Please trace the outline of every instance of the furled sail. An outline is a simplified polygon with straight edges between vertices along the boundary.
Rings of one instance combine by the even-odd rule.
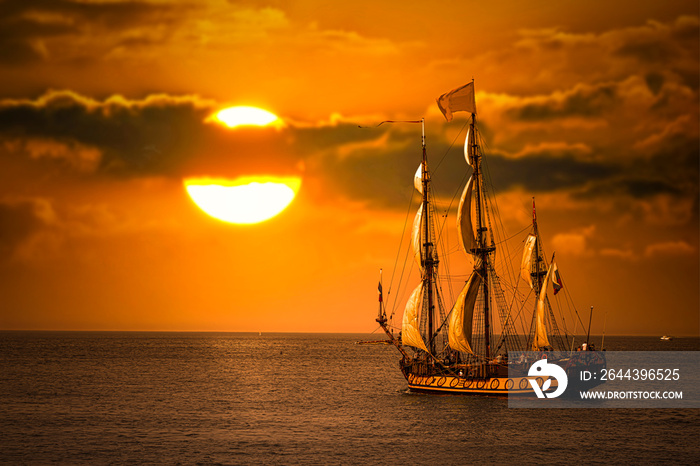
[[[421,205],[418,210],[414,219],[412,231],[412,245],[414,254],[414,258],[422,271],[422,257],[421,253],[422,249],[422,239],[423,221],[422,216],[423,206]]]
[[[531,272],[531,264],[533,252],[537,238],[532,232],[528,237],[526,241],[521,264],[521,275],[524,281],[529,284],[530,288],[534,288],[533,287]]]
[[[424,282],[421,282],[414,290],[409,298],[404,311],[401,334],[401,340],[402,344],[422,349],[427,352],[428,350],[420,333],[419,324],[419,311],[422,307],[423,301]]]
[[[414,258],[419,267],[422,267],[422,257],[421,250],[422,252],[423,228],[423,204],[421,204],[414,219],[412,231],[412,243],[414,254]],[[414,187],[419,193],[423,194],[422,173],[422,164],[420,164],[416,172],[414,178]]]
[[[475,136],[473,131],[469,127],[465,141],[464,152],[467,163],[471,166],[473,166],[473,158],[474,160],[473,152],[475,148]]]
[[[470,250],[476,247],[475,237],[471,219],[471,201],[473,185],[473,175],[467,183],[460,200],[457,216],[457,225],[459,241],[461,246],[466,253],[473,254]]]
[[[546,293],[551,274],[553,267],[553,263],[549,268],[538,297],[536,308],[536,325],[533,343],[533,350],[537,351],[543,348],[551,346],[547,335],[545,323],[545,307]]]
[[[423,194],[422,173],[422,163],[418,168],[414,176],[414,186],[417,191],[422,194]]]
[[[450,315],[450,319],[448,331],[449,343],[450,347],[456,350],[474,354],[471,346],[473,314],[479,289],[483,279],[474,271],[471,275],[460,294]]]

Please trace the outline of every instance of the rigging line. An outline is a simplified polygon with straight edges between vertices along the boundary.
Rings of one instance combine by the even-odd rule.
[[[523,330],[525,330],[525,323],[523,320],[522,312],[527,304],[529,297],[533,294],[533,290],[531,288],[529,292],[525,297],[526,298],[522,300],[522,304],[520,308],[514,318],[515,319],[520,318],[521,320],[521,325],[523,326]]]
[[[438,236],[437,241],[440,241],[441,237],[447,221],[448,214],[457,196],[461,192],[461,188],[467,178],[470,174],[466,172],[460,183],[459,187],[451,199],[446,210],[445,219],[443,220],[443,224],[439,231],[439,235]],[[459,246],[458,249],[459,251]]]
[[[470,173],[466,172],[458,188],[455,193],[452,197],[450,202],[446,210],[445,220],[443,221],[443,225],[440,227],[438,236],[437,241],[440,241],[442,234],[444,228],[447,221],[447,216],[457,196],[461,192],[461,188],[469,174]],[[442,157],[436,166],[433,170],[434,175],[462,133],[469,122],[469,120],[467,120]]]
[[[409,259],[408,259],[412,249],[410,242],[406,246],[406,254],[404,258],[403,264],[400,277],[399,276],[398,288],[401,289],[403,278],[406,268],[407,263]],[[390,317],[392,320],[394,316],[397,309],[397,306],[402,297],[397,294],[397,298],[393,302],[392,312]],[[409,281],[412,269],[412,266],[409,270],[409,275],[407,278],[407,282]]]
[[[511,236],[496,243],[496,245],[499,245],[508,241],[518,236],[531,227],[531,224],[529,224],[516,233]],[[515,254],[510,256],[511,258],[516,256],[515,255]],[[517,255],[517,250],[516,253]]]
[[[407,224],[413,202],[413,196],[409,199],[408,208],[406,214],[405,220],[400,241],[398,248],[389,286],[387,293],[387,297],[389,297],[393,285],[393,281],[395,277],[396,269],[401,251],[401,248],[406,231]],[[395,307],[391,309],[393,314]]]
[[[495,193],[495,188],[491,177],[489,165],[487,159],[485,162],[486,167],[485,171],[489,181],[489,183],[493,188],[494,193],[492,195],[489,191],[488,195],[493,200],[489,203],[500,228],[505,237],[505,228],[502,219],[500,215],[500,210],[497,199]],[[506,270],[510,273],[511,279],[515,274],[511,263],[511,267],[506,267]],[[506,254],[510,257],[510,252],[506,244],[503,245],[506,250]],[[483,143],[483,138],[479,137],[482,141]],[[504,242],[508,240],[504,240],[500,242]],[[523,231],[522,231],[517,234],[519,234]]]
[[[406,266],[409,261],[409,256],[412,252],[412,245],[408,241],[406,249],[406,255],[404,259],[404,263],[403,263],[401,275],[399,279],[399,289],[401,288],[401,284],[403,280],[403,276],[405,272]],[[399,296],[394,302],[394,305],[392,311],[391,318],[393,319],[396,309],[396,307],[399,301]],[[407,279],[407,288],[408,286],[408,282],[410,279],[413,268],[413,265],[409,269],[409,273]],[[422,270],[419,271],[422,277]]]
[[[366,126],[358,125],[358,128],[365,129],[370,129],[378,127],[385,123],[420,123],[423,121],[419,120],[386,120],[374,125],[370,126]]]
[[[553,297],[557,304],[561,316],[563,329],[564,330],[565,338],[568,344],[568,329],[566,324],[565,317],[563,310],[563,307],[560,302],[561,298],[558,296],[554,295]]]
[[[492,238],[497,235],[501,238],[505,237],[505,229],[500,215],[500,211],[495,193],[495,187],[493,194],[483,186],[486,199],[490,199],[486,206],[487,216],[489,205],[495,218],[497,227],[492,233]],[[512,264],[504,260],[503,265],[511,280],[516,276]],[[488,159],[482,158],[485,168],[485,172],[488,179],[488,184],[492,187],[494,187],[489,168]],[[512,237],[499,241],[499,244],[503,243],[503,247],[506,252],[506,258],[511,261],[515,254],[512,257],[507,244],[507,242]],[[508,323],[508,318],[511,314],[513,306],[515,303],[515,293],[509,307],[506,303],[508,310],[508,314],[506,317],[506,322],[502,323],[506,328]],[[488,147],[480,133],[474,135],[479,138],[480,146],[486,148]],[[517,318],[517,316],[511,320],[511,324]],[[519,235],[523,230],[513,236]],[[490,225],[490,217],[489,222]]]
[[[456,142],[457,140],[461,135],[465,128],[469,123],[469,122],[468,118],[465,123],[444,154],[433,171],[435,173]]]
[[[449,276],[450,272],[450,263],[449,254],[447,254],[446,243],[449,244],[449,239],[447,233],[448,229],[444,229],[446,238],[445,237],[445,242],[441,241],[442,233],[441,231],[436,240],[437,244],[440,249],[443,260],[444,265],[445,275]],[[454,294],[451,282],[448,282],[448,289],[450,297],[450,301],[454,301]],[[445,213],[444,218],[443,225],[442,229],[447,220],[447,213]]]
[[[562,287],[564,291],[566,298],[567,303],[570,303],[570,309],[573,309],[573,314],[578,320],[581,324],[582,328],[586,328],[582,321],[572,297],[568,289],[568,284],[565,283],[563,278],[561,278],[562,282]],[[540,243],[542,252],[545,257],[547,256],[546,252],[544,249],[544,244]],[[545,266],[548,266],[548,264],[545,259]],[[571,315],[571,310],[569,310],[569,311]],[[563,317],[563,310],[562,315]]]

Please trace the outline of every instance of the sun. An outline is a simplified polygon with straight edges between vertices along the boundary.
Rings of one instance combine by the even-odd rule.
[[[261,127],[268,126],[279,127],[283,126],[282,120],[276,115],[266,110],[260,108],[248,106],[234,106],[219,111],[209,118],[223,124],[229,128],[235,128],[241,126],[257,126]]]
[[[203,211],[212,217],[225,222],[236,224],[255,224],[269,219],[279,214],[290,204],[296,195],[301,185],[301,179],[297,177],[248,176],[232,180],[217,178],[190,178],[183,181],[185,188],[193,202]]]

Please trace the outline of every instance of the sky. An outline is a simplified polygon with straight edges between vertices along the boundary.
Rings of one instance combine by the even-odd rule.
[[[339,332],[374,332],[380,267],[384,270],[385,298],[400,309],[402,296],[391,276],[412,195],[412,177],[420,161],[420,129],[414,125],[387,125],[374,129],[357,128],[387,120],[426,118],[427,147],[437,194],[447,200],[458,190],[466,169],[462,155],[464,113],[447,124],[434,102],[439,95],[474,80],[479,122],[485,141],[486,161],[505,229],[518,234],[530,223],[532,196],[536,198],[540,231],[548,251],[554,251],[568,291],[584,317],[594,307],[592,334],[698,335],[700,327],[699,168],[700,7],[697,1],[380,1],[137,1],[0,1],[0,329]],[[230,178],[254,175],[297,176],[303,183],[291,206],[273,219],[253,225],[231,225],[208,216],[189,199],[182,180],[199,176]],[[208,117],[233,104],[257,106],[281,117],[284,127],[225,128]]]

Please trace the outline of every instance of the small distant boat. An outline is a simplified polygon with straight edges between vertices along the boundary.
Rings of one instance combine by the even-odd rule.
[[[673,339],[673,338],[674,337],[665,335],[660,338],[661,341],[669,341]]]

